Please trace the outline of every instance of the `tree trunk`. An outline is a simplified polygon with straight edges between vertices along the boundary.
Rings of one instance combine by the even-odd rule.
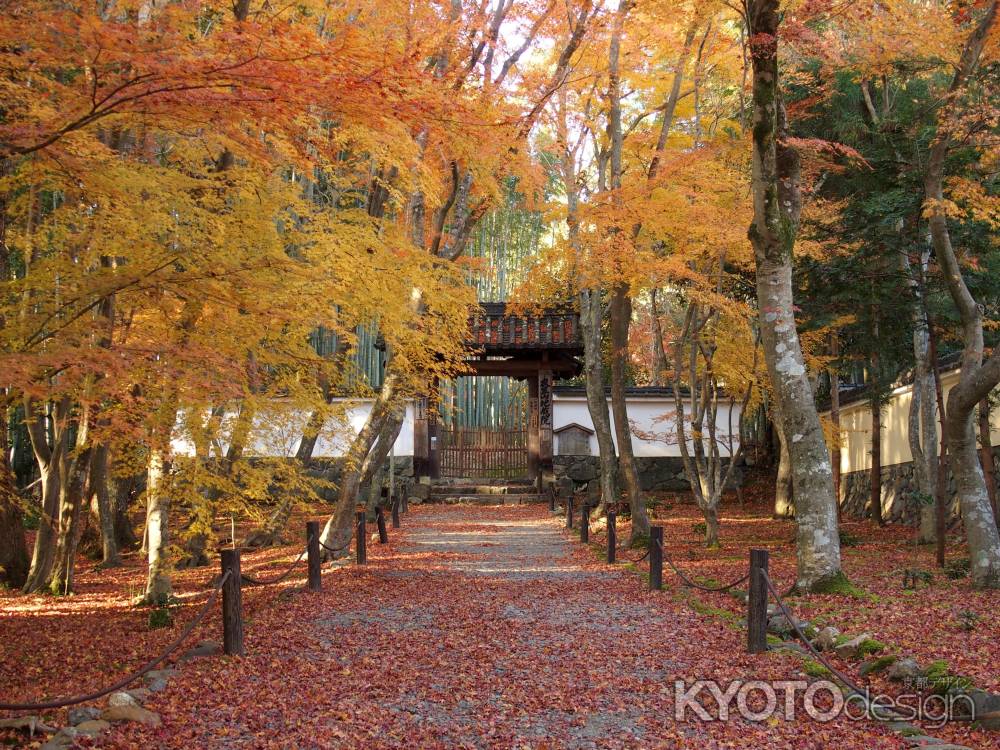
[[[146,528],[148,564],[148,574],[146,590],[141,603],[152,605],[161,605],[167,602],[173,594],[168,552],[169,538],[169,520],[170,500],[167,486],[170,467],[163,450],[155,447],[150,447],[147,468],[147,486],[146,491],[147,515]]]
[[[402,425],[405,419],[405,407],[401,404],[391,411],[389,418],[385,420],[381,428],[367,464],[366,472],[362,479],[362,483],[371,483],[376,475],[384,475],[384,469],[392,447],[398,439]]]
[[[870,493],[870,516],[880,527],[885,525],[882,506],[882,470],[881,457],[882,407],[876,395],[870,401],[872,425],[871,446]]]
[[[830,387],[831,420],[834,430],[834,443],[831,453],[831,458],[834,494],[837,504],[837,512],[838,524],[841,517],[841,447],[840,442],[842,438],[841,428],[839,391],[840,385],[836,361],[840,355],[838,335],[834,332],[831,336],[830,353],[834,361],[829,371]]]
[[[925,273],[929,260],[930,250],[929,246],[921,250],[919,268],[913,269],[906,251],[900,251],[900,262],[913,296],[911,317],[913,328],[912,341],[915,365],[908,424],[908,441],[914,465],[914,473],[917,485],[915,515],[917,528],[916,541],[923,544],[932,543],[935,537],[935,498],[939,463],[938,453],[936,388],[931,355],[929,323],[925,308]]]
[[[706,529],[705,536],[705,546],[711,548],[719,547],[719,530],[718,509],[716,505],[711,505],[703,508],[703,513],[705,520]]]
[[[326,558],[346,555],[354,532],[354,513],[362,478],[372,464],[372,450],[386,421],[392,418],[399,380],[390,359],[383,384],[374,401],[370,412],[361,430],[352,442],[345,459],[343,472],[334,511],[324,526],[320,540],[324,548],[323,553]]]
[[[717,347],[712,323],[718,314],[709,307],[702,317],[702,307],[696,302],[688,302],[682,330],[673,343],[674,362],[672,378],[676,437],[684,468],[695,501],[705,518],[706,530],[705,542],[708,547],[718,546],[718,510],[722,495],[743,455],[743,439],[734,451],[731,430],[726,440],[731,459],[723,474],[719,439],[716,429],[720,391],[714,375],[714,358]],[[689,400],[686,408],[683,396],[683,361],[686,354],[688,361],[687,373]],[[752,379],[741,401],[741,411],[745,411],[754,386]],[[755,344],[751,373],[756,372],[757,354]],[[690,438],[685,426],[690,421]],[[730,414],[735,403],[730,400]]]
[[[606,507],[618,503],[617,473],[618,465],[616,448],[612,434],[611,421],[604,383],[604,375],[601,358],[602,326],[602,305],[599,289],[581,291],[580,298],[581,317],[580,324],[584,347],[584,376],[588,407],[598,444],[600,463],[601,504]]]
[[[141,541],[136,535],[130,515],[131,506],[141,491],[144,477],[141,475],[113,478],[114,492],[113,510],[114,518],[114,531],[116,543],[119,550],[130,549],[136,546]]]
[[[908,419],[908,439],[914,464],[914,473],[917,485],[915,513],[917,543],[924,544],[933,542],[935,534],[935,510],[933,499],[935,495],[938,465],[936,427],[935,423],[936,407],[933,391],[934,387],[933,375],[926,372],[927,361],[926,354],[922,362],[918,359],[911,394],[911,402]]]
[[[618,449],[620,474],[629,504],[631,519],[631,542],[649,536],[649,522],[645,507],[632,448],[631,429],[628,417],[626,400],[625,369],[628,351],[628,332],[631,313],[631,304],[624,286],[619,285],[612,291],[611,310],[611,404]]]
[[[944,399],[944,392],[940,375],[934,326],[929,321],[929,358],[934,381],[935,395],[941,438],[937,469],[934,500],[936,557],[937,566],[943,568],[945,563],[947,515],[948,440],[947,435],[947,411]]]
[[[650,293],[652,344],[652,364],[650,385],[654,387],[664,387],[667,383],[667,361],[663,339],[663,334],[660,322],[657,301],[658,294],[657,289],[653,288]]]
[[[959,382],[948,392],[946,438],[970,554],[973,585],[979,588],[1000,588],[1000,537],[979,459],[975,434],[975,407],[1000,381],[1000,349],[996,349],[989,359],[984,363],[983,313],[964,281],[962,270],[952,244],[946,216],[942,207],[945,164],[951,140],[951,124],[945,114],[939,120],[938,132],[930,151],[924,187],[929,208],[928,220],[935,253],[948,289],[962,321],[963,347]],[[950,104],[958,98],[977,66],[987,38],[996,22],[998,3],[994,0],[986,9],[981,20],[966,42],[946,100]]]
[[[626,365],[628,358],[628,338],[632,309],[627,281],[617,280],[612,287],[610,304],[611,370],[611,405],[618,451],[619,476],[624,486],[631,513],[631,542],[649,535],[649,523],[642,496],[631,441],[631,426],[628,419],[625,391]],[[620,74],[619,67],[620,47],[626,17],[631,7],[631,0],[620,0],[614,17],[609,48],[608,89],[609,110],[607,126],[610,144],[610,190],[615,191],[613,201],[620,206],[623,168],[623,140]],[[623,228],[619,227],[613,231],[621,232]]]
[[[21,588],[27,579],[30,563],[27,551],[23,522],[21,499],[17,491],[17,483],[10,462],[9,428],[11,402],[7,393],[2,411],[3,423],[0,427],[0,494],[0,583],[13,588]],[[14,277],[6,234],[8,223],[8,194],[0,191],[0,282],[8,282]],[[12,169],[12,160],[5,159],[0,162],[0,176],[8,178]],[[5,328],[5,319],[0,315],[0,329]]]
[[[6,446],[6,430],[3,430],[4,435],[0,437],[0,448],[3,452],[0,456],[0,583],[10,588],[19,588],[23,586],[27,578],[30,565],[30,559],[27,551],[20,496],[17,491],[13,473],[10,468]]]
[[[109,454],[109,447],[105,444],[101,444],[95,447],[92,459],[89,481],[89,494],[95,499],[101,536],[102,548],[102,561],[101,566],[105,568],[121,566],[115,527],[115,517],[113,505],[109,490],[108,472]]]
[[[997,489],[994,470],[992,440],[991,435],[990,410],[989,396],[980,401],[978,409],[979,423],[980,460],[988,493],[996,522],[1000,524],[1000,506],[998,508]]]
[[[48,444],[45,414],[39,410],[39,403],[29,398],[24,400],[25,420],[40,476],[41,492],[39,527],[36,535],[29,574],[23,587],[24,593],[33,593],[44,589],[52,568],[63,473],[59,470],[68,449],[64,413],[68,406],[64,401],[53,405],[52,434],[52,446]]]
[[[792,254],[801,208],[798,154],[783,141],[785,118],[779,88],[777,45],[779,20],[777,0],[747,0],[753,70],[753,134],[752,185],[754,216],[749,235],[755,251],[757,289],[762,343],[781,426],[789,448],[796,501],[797,537],[797,580],[794,588],[799,591],[818,591],[843,578],[830,460],[808,378],[795,322],[792,277]]]
[[[53,565],[47,584],[48,591],[55,595],[65,595],[73,592],[73,582],[77,549],[82,532],[82,525],[81,521],[85,504],[93,450],[92,446],[83,447],[79,444],[86,441],[86,429],[81,426],[80,431],[83,440],[78,441],[77,452],[73,459],[68,462],[67,472],[61,483],[61,491],[59,501],[58,530],[53,557]]]
[[[779,426],[775,426],[780,446],[775,488],[775,500],[774,513],[775,517],[790,519],[795,517],[795,502],[790,452]]]

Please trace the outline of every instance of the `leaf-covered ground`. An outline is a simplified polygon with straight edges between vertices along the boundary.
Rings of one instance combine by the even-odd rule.
[[[871,722],[795,720],[703,722],[674,720],[674,679],[801,679],[801,662],[787,655],[748,656],[743,631],[721,613],[741,609],[726,595],[691,595],[668,576],[665,592],[649,593],[633,569],[605,566],[596,550],[580,546],[543,507],[413,507],[387,545],[371,545],[369,566],[324,570],[324,591],[317,594],[301,592],[301,576],[279,585],[244,589],[247,617],[246,658],[213,657],[186,662],[164,692],[153,695],[146,706],[163,716],[161,729],[121,726],[100,741],[104,747],[213,748],[493,747],[906,748],[906,742]],[[111,573],[83,572],[80,595],[63,599],[11,596],[2,600],[2,699],[73,693],[100,685],[134,667],[171,638],[175,630],[148,631],[144,612],[126,606],[142,574],[139,566]],[[745,567],[743,551],[750,541],[772,548],[777,581],[788,582],[793,567],[792,525],[760,520],[747,513],[724,515],[722,552],[704,553],[695,542],[693,509],[677,507],[660,518],[691,572],[724,580]],[[291,547],[247,556],[244,568],[264,575],[278,571],[299,552]],[[877,604],[832,597],[810,605],[809,615]],[[212,572],[202,570],[180,574],[181,591],[203,591]],[[865,545],[848,551],[848,573],[868,589],[867,578],[854,572],[866,550]],[[219,620],[214,612],[194,638],[219,638]],[[990,735],[953,735],[971,747],[990,747]],[[176,618],[180,625],[194,614],[194,606],[185,606]],[[891,635],[873,627],[873,635],[892,641]],[[48,714],[60,724],[65,714]],[[911,608],[920,598],[904,597]],[[881,557],[873,550],[867,565]]]
[[[841,546],[843,568],[851,583],[861,590],[854,595],[815,595],[785,599],[797,615],[819,626],[832,625],[851,636],[866,633],[889,646],[888,654],[914,657],[923,666],[945,659],[950,673],[970,678],[975,686],[1000,693],[1000,593],[974,590],[968,576],[955,579],[936,566],[934,545],[914,545],[913,529],[897,525],[880,528],[873,521],[842,519],[841,530],[850,537],[851,546]],[[651,522],[664,527],[665,544],[676,565],[688,576],[705,585],[725,584],[747,573],[749,547],[770,550],[770,574],[781,592],[787,591],[795,579],[795,521],[772,519],[768,499],[742,507],[728,498],[720,518],[720,548],[707,550],[703,543],[703,516],[689,500],[679,497],[661,498],[651,511]],[[696,609],[715,612],[720,618],[734,622],[745,614],[744,604],[727,593],[692,592],[681,586],[665,562],[664,581]],[[974,747],[1000,747],[1000,734],[969,730],[954,723],[931,733]],[[969,557],[966,547],[957,536],[949,538],[946,560],[953,561]],[[930,581],[921,580],[915,589],[903,587],[906,569],[930,573]],[[898,695],[902,687],[875,676],[870,683],[874,690]],[[859,681],[856,665],[833,659],[834,663]],[[637,566],[645,573],[649,565],[644,561]],[[618,531],[621,538],[627,525]]]

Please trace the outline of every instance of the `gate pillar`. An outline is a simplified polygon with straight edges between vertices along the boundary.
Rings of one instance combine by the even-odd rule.
[[[538,393],[538,490],[543,491],[547,483],[554,480],[553,455],[553,393],[554,377],[551,369],[541,369],[539,375],[537,383]]]
[[[414,432],[413,436],[414,474],[418,482],[422,479],[428,479],[432,477],[431,433],[429,399],[425,397],[420,397],[414,400]]]
[[[530,375],[527,379],[528,395],[528,427],[526,437],[528,456],[528,475],[536,482],[536,486],[541,486],[540,462],[540,416],[539,377]]]

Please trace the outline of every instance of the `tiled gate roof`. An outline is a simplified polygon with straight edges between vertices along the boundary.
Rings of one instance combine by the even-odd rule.
[[[468,344],[486,350],[545,350],[560,349],[583,350],[579,332],[579,315],[571,310],[546,310],[540,313],[520,315],[508,314],[505,303],[482,303],[479,312],[470,316]]]

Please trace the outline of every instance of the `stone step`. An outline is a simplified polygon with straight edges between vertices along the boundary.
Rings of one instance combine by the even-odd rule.
[[[434,479],[431,486],[435,489],[449,487],[477,486],[500,487],[526,487],[530,487],[534,485],[535,481],[529,478],[521,478],[507,479],[487,477],[479,477],[472,476],[468,477],[446,477]]]
[[[468,484],[461,485],[432,486],[431,495],[458,495],[475,494],[486,495],[523,494],[533,489],[528,485],[523,485],[511,486]]]
[[[452,504],[505,505],[515,505],[546,502],[545,498],[537,493],[511,493],[505,494],[483,493],[455,494],[440,494],[432,493],[429,502],[433,502]]]

